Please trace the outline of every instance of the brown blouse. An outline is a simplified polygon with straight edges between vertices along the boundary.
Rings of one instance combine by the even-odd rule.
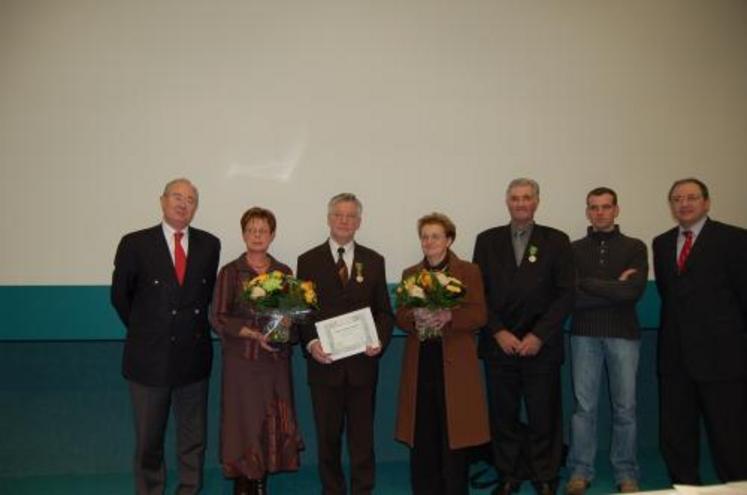
[[[261,331],[268,318],[257,314],[246,300],[242,296],[244,282],[252,279],[258,275],[248,264],[244,253],[235,260],[222,267],[219,273],[214,292],[210,320],[214,330],[221,338],[224,355],[239,357],[250,360],[259,360],[288,358],[290,354],[290,345],[283,345],[279,347],[279,352],[269,352],[264,350],[256,340],[239,336],[240,329],[245,326]],[[270,256],[269,272],[277,270],[287,274],[292,274],[292,269]]]

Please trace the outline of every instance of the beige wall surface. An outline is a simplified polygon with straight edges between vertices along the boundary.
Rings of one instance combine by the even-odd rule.
[[[223,263],[242,252],[238,221],[243,209],[256,204],[274,209],[280,224],[272,252],[293,267],[297,254],[326,238],[325,203],[337,191],[356,191],[366,206],[359,239],[387,256],[390,281],[420,256],[414,225],[419,215],[435,210],[449,214],[458,226],[455,252],[470,258],[475,235],[485,228],[508,221],[502,198],[507,181],[517,176],[534,176],[543,186],[537,221],[564,229],[574,239],[584,234],[584,194],[595,185],[610,185],[620,192],[622,229],[647,241],[672,225],[664,195],[674,179],[695,174],[712,186],[714,218],[747,226],[747,2],[738,0],[523,1],[352,0],[229,0],[210,2],[191,0],[0,0],[0,284],[103,284],[109,281],[115,247],[122,233],[155,224],[159,219],[158,195],[167,179],[188,175],[200,188],[201,204],[194,224],[223,238]]]

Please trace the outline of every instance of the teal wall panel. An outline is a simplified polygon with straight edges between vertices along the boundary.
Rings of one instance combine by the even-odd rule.
[[[109,286],[94,285],[88,286],[73,286],[0,286],[0,312],[3,316],[0,331],[0,340],[104,340],[121,339],[124,335],[124,328],[109,302]]]
[[[0,312],[3,316],[0,326],[0,340],[20,341],[35,340],[113,340],[122,339],[124,335],[124,328],[109,302],[109,286],[102,285],[80,286],[7,286],[0,286]],[[638,308],[642,328],[658,328],[659,299],[654,283],[650,281]]]

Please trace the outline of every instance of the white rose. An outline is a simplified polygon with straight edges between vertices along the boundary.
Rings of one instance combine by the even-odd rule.
[[[414,285],[408,289],[408,292],[411,297],[416,298],[425,299],[425,294],[422,288],[416,285]]]
[[[442,272],[436,272],[435,274],[436,278],[441,286],[445,286],[448,285],[451,278]]]
[[[254,287],[253,287],[250,293],[250,297],[252,300],[256,300],[260,298],[265,296],[267,293],[262,287],[256,286]]]

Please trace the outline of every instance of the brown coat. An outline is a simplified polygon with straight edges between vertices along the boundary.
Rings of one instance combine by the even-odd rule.
[[[452,311],[452,320],[443,329],[444,380],[447,424],[450,449],[456,449],[482,444],[490,441],[489,423],[482,377],[477,355],[475,333],[485,324],[487,319],[482,278],[478,266],[460,259],[449,251],[448,273],[463,282],[467,290],[464,302]],[[399,400],[395,438],[412,447],[414,442],[418,363],[420,344],[414,330],[414,317],[411,309],[401,308],[396,311],[396,324],[408,334],[405,346],[400,383]],[[421,263],[403,271],[403,279],[424,267]]]

